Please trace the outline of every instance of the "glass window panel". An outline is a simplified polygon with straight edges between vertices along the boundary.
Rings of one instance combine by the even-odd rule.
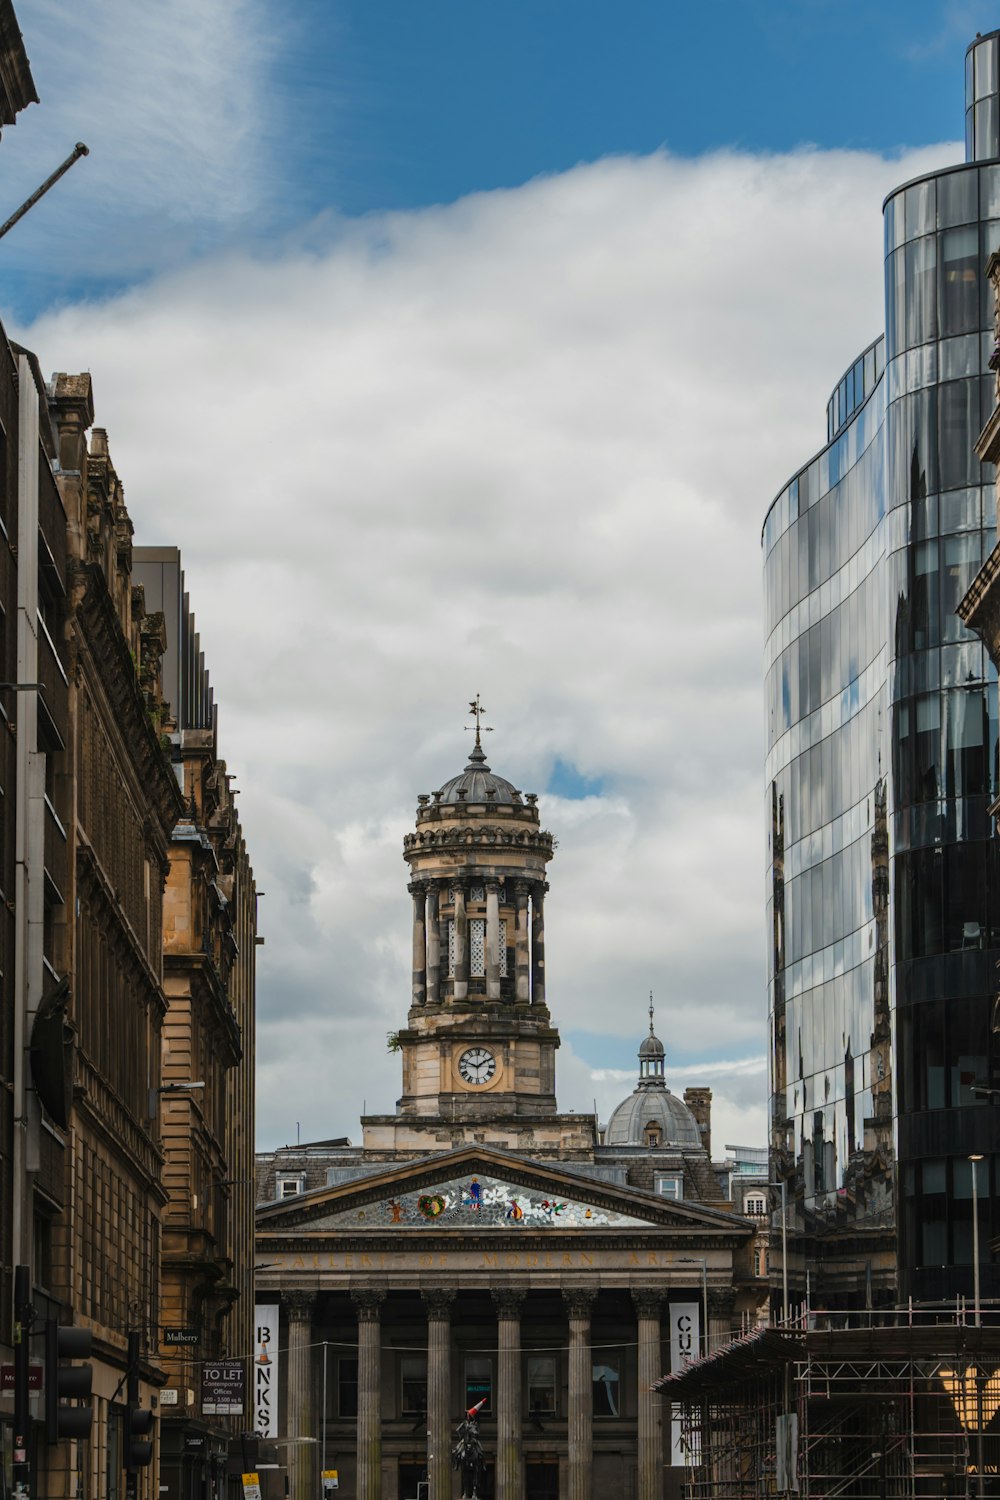
[[[917,183],[905,190],[907,238],[909,240],[934,231],[936,219],[936,182],[932,179]]]
[[[973,88],[974,71],[973,70],[973,50],[970,46],[966,54],[965,61],[965,100],[967,105],[971,105],[974,97]]]
[[[980,347],[981,334],[970,332],[963,336],[944,339],[938,346],[940,380],[946,381],[979,375],[981,354]],[[941,313],[943,331],[946,318],[951,321],[950,310],[946,313],[944,303],[950,294],[943,290]]]
[[[904,198],[902,194],[897,194],[886,203],[885,210],[885,238],[887,254],[900,247],[905,240],[905,209]]]
[[[981,560],[981,541],[978,533],[947,536],[942,543],[943,551],[940,592],[942,614],[941,627],[942,641],[954,641],[968,634],[963,623],[956,613],[958,606],[979,569]]]
[[[874,349],[869,349],[864,356],[864,384],[866,395],[871,393],[876,383],[876,355]]]
[[[425,1413],[427,1409],[427,1357],[420,1355],[403,1355],[400,1361],[401,1413],[405,1415],[417,1415]]]
[[[906,292],[904,302],[906,347],[912,347],[937,337],[936,258],[936,239],[926,237],[907,244],[904,251]]]
[[[556,1362],[553,1356],[529,1356],[527,1360],[527,1400],[529,1413],[554,1415],[556,1411]]]
[[[600,1362],[595,1361],[592,1366],[593,1414],[596,1417],[618,1417],[620,1413],[620,1368],[618,1359],[601,1351]]]
[[[980,273],[978,235],[975,225],[945,230],[940,237],[941,249],[940,323],[942,336],[971,332],[978,328]]]
[[[944,1193],[946,1189],[946,1165],[944,1160],[929,1160],[922,1163],[922,1178],[921,1187],[924,1194]]]
[[[938,180],[938,223],[943,228],[976,222],[978,215],[977,173],[973,170],[963,170],[950,173]],[[996,169],[986,168],[981,170],[984,174]],[[1000,197],[996,208],[1000,214]]]
[[[993,95],[976,102],[974,109],[975,157],[976,161],[989,160],[997,155],[997,96]]]
[[[974,530],[978,530],[981,524],[981,490],[977,487],[971,489],[948,491],[940,496],[940,530],[942,534]]]
[[[973,445],[980,431],[978,380],[971,379],[942,384],[938,391],[940,488],[945,489],[965,487],[978,481],[977,466]]]
[[[979,99],[988,94],[993,94],[998,91],[996,38],[981,41],[974,49],[974,98]]]
[[[966,150],[966,159],[970,161],[974,160],[975,156],[974,149],[974,118],[973,109],[970,107],[966,112],[965,134]]]
[[[358,1413],[358,1359],[339,1358],[337,1364],[337,1409],[339,1417],[356,1417]]]
[[[465,1363],[466,1410],[484,1400],[485,1404],[481,1409],[482,1414],[492,1414],[492,1363],[488,1357],[480,1357],[466,1356]]]

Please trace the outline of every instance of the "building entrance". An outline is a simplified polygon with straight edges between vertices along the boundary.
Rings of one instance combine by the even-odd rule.
[[[558,1462],[554,1460],[546,1462],[527,1462],[526,1467],[526,1500],[558,1500]]]

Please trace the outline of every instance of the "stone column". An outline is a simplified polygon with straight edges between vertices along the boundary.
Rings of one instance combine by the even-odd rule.
[[[427,1469],[430,1488],[429,1500],[450,1500],[452,1491],[450,1396],[451,1373],[450,1356],[451,1307],[456,1295],[455,1289],[442,1287],[423,1292],[428,1322]]]
[[[286,1429],[289,1437],[315,1437],[314,1429],[311,1320],[315,1299],[311,1292],[282,1293],[281,1304],[287,1316],[287,1414]],[[319,1488],[314,1475],[316,1446],[312,1444],[292,1444],[287,1448],[290,1500],[314,1500]]]
[[[664,1399],[652,1390],[652,1385],[661,1375],[661,1316],[662,1294],[656,1290],[632,1291],[638,1322],[638,1483],[637,1500],[662,1500],[664,1459],[663,1431]]]
[[[439,887],[437,881],[429,881],[427,885],[425,901],[425,919],[427,962],[427,1004],[439,1004],[441,999],[440,970]]]
[[[546,882],[538,881],[532,885],[532,911],[531,934],[532,939],[531,968],[531,1004],[545,1006],[544,916],[544,894],[547,888]]]
[[[454,888],[454,964],[453,997],[457,1003],[468,999],[469,970],[468,921],[466,910],[466,892],[464,883],[456,881]]]
[[[523,1461],[521,1437],[523,1404],[521,1368],[520,1319],[525,1290],[513,1287],[493,1288],[492,1294],[498,1317],[497,1427],[496,1500],[523,1500]]]
[[[597,1294],[595,1289],[581,1287],[563,1288],[563,1296],[569,1319],[568,1418],[567,1500],[591,1500],[592,1478],[593,1364],[591,1342],[591,1309]]]
[[[517,1004],[527,1004],[530,1000],[530,959],[528,899],[529,891],[528,883],[524,881],[517,881],[514,886],[516,914],[515,939],[515,998]]]
[[[386,1294],[382,1289],[365,1288],[350,1291],[358,1317],[358,1407],[357,1430],[357,1500],[381,1500],[381,1369],[380,1346],[380,1306]]]
[[[486,880],[486,972],[487,1000],[500,1001],[500,961],[499,944],[500,936],[499,913],[499,883],[495,880]]]
[[[425,925],[426,881],[412,881],[408,887],[413,899],[412,972],[412,1006],[423,1006],[426,1001],[426,970],[427,966]]]

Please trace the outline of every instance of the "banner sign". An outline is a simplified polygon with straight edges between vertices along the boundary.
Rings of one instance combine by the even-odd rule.
[[[255,1411],[254,1431],[258,1437],[275,1438],[279,1435],[278,1424],[279,1304],[257,1304],[255,1311],[254,1395]]]
[[[687,1365],[699,1357],[701,1345],[701,1332],[700,1327],[701,1305],[697,1302],[689,1303],[671,1302],[669,1306],[670,1334],[670,1363],[671,1373],[680,1372]],[[671,1406],[671,1466],[690,1466],[699,1464],[700,1455],[692,1450],[683,1435],[679,1406]]]
[[[202,1368],[202,1414],[223,1415],[242,1415],[244,1408],[244,1368],[242,1362],[222,1361],[215,1363],[206,1363]]]

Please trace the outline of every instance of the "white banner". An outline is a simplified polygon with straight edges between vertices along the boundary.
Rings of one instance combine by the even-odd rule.
[[[279,1304],[257,1304],[255,1311],[255,1348],[253,1361],[255,1426],[256,1436],[264,1438],[277,1438],[278,1432]]]
[[[698,1302],[671,1302],[669,1306],[670,1332],[670,1363],[671,1373],[679,1372],[700,1355],[700,1321],[701,1307]],[[690,1466],[699,1463],[699,1454],[691,1449],[682,1432],[679,1407],[671,1406],[671,1466]]]

